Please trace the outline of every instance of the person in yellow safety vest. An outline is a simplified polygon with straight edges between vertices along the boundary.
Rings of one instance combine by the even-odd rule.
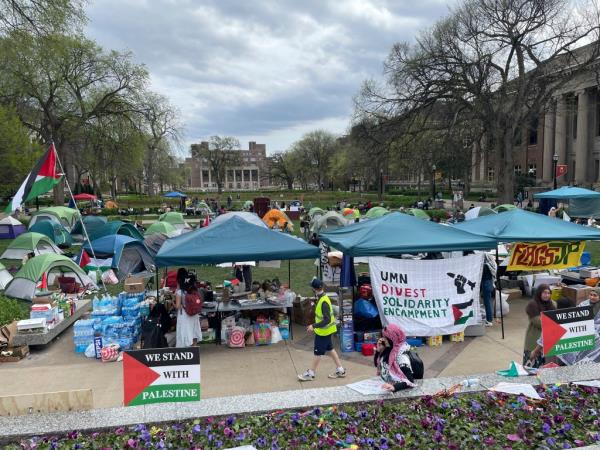
[[[299,381],[311,381],[315,379],[315,373],[323,355],[327,354],[332,358],[336,365],[336,370],[327,376],[330,378],[342,378],[346,376],[346,371],[342,365],[337,353],[333,348],[332,335],[336,333],[337,329],[331,301],[328,296],[324,294],[322,281],[314,277],[310,284],[314,292],[317,299],[317,304],[315,310],[315,324],[307,326],[307,332],[315,332],[314,351],[314,356],[311,368],[306,370],[303,374],[298,375]]]

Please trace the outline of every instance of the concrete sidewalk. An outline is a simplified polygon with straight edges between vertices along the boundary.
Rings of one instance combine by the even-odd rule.
[[[294,332],[295,340],[269,346],[234,349],[209,344],[201,346],[202,397],[206,398],[340,386],[375,375],[372,359],[355,352],[341,354],[348,374],[345,379],[330,379],[326,376],[335,367],[328,357],[321,364],[315,381],[300,383],[295,375],[308,368],[312,359],[312,335],[307,335],[302,327],[295,325]],[[123,395],[121,363],[102,363],[73,352],[72,328],[48,346],[32,350],[30,356],[20,362],[0,364],[0,396],[92,388],[95,408],[121,407]],[[523,342],[527,321],[524,310],[528,299],[518,299],[510,303],[511,312],[505,319],[505,339],[501,340],[501,329],[499,323],[488,329],[486,336],[466,339],[462,344],[445,341],[441,347],[421,347],[418,351],[425,364],[427,378],[469,375],[490,372],[507,368],[511,360],[521,361]]]

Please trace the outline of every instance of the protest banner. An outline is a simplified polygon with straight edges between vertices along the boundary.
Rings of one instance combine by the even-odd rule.
[[[467,325],[478,323],[480,319],[479,296],[483,264],[483,254],[477,254],[461,257],[436,260],[412,260],[377,257],[369,257],[370,276],[374,294],[383,324],[394,323],[399,326],[410,336],[430,336],[451,334],[463,331]]]
[[[594,320],[592,306],[579,306],[581,307],[568,308],[556,310],[543,311],[541,317],[543,348],[544,355],[549,356],[581,351],[590,350],[595,348],[595,335]]]
[[[585,247],[585,242],[565,242],[553,241],[551,242],[527,243],[517,243],[513,248],[509,261],[508,271],[527,270],[525,271],[536,270],[562,269],[579,266],[582,253]]]
[[[322,275],[322,279],[325,283],[334,284],[338,284],[340,281],[341,267],[332,267],[329,262],[328,254],[330,250],[329,246],[323,242],[320,242],[319,246],[320,250],[320,255],[319,262],[321,267]]]
[[[141,405],[154,403],[200,401],[200,355],[198,347],[184,348],[151,349],[127,351],[123,353],[124,405],[128,406]]]

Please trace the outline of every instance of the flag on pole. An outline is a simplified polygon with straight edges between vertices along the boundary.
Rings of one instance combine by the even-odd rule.
[[[11,214],[20,207],[24,203],[51,190],[54,186],[60,182],[63,174],[57,173],[56,166],[57,156],[54,144],[51,144],[48,149],[42,157],[36,164],[33,169],[28,175],[5,210],[5,214]]]
[[[81,268],[85,268],[87,265],[91,263],[91,259],[85,250],[86,249],[82,249],[79,259],[79,265]]]

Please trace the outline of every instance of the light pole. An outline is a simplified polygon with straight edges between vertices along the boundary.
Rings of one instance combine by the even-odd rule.
[[[381,195],[380,200],[384,199],[383,198],[384,190],[383,192],[384,187],[383,182],[383,169],[380,169],[380,191]]]
[[[553,159],[553,183],[554,189],[557,189],[557,175],[556,173],[558,160],[559,158],[558,154],[555,153],[553,156],[552,161]]]
[[[432,166],[432,174],[433,192],[433,200],[435,203],[436,196],[435,176],[436,174],[436,166],[434,163]]]

